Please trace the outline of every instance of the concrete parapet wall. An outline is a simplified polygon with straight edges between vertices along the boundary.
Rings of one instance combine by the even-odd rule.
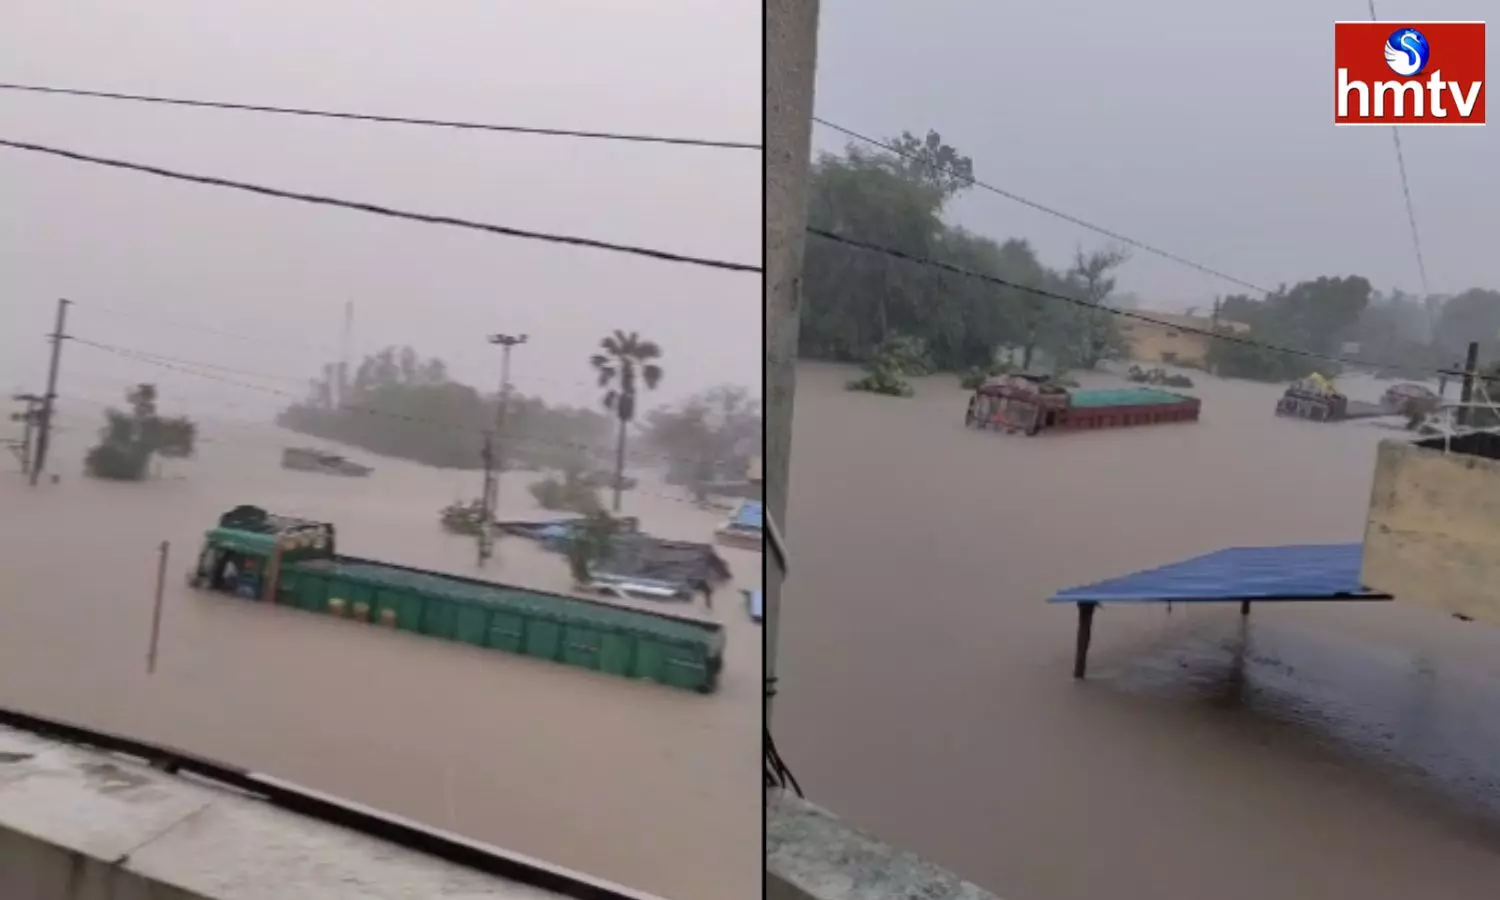
[[[1367,587],[1393,595],[1397,603],[1429,608],[1491,624],[1500,624],[1500,465],[1498,461],[1468,452],[1451,452],[1407,441],[1387,440],[1379,445],[1364,542],[1361,579]]]
[[[211,783],[167,774],[118,755],[67,744],[0,726],[0,900],[413,900],[558,900],[562,895],[480,872],[353,831],[277,808],[262,800]],[[611,887],[610,896],[650,899],[643,895]]]
[[[908,852],[896,849],[840,821],[832,813],[785,792],[770,790],[767,798],[766,900],[998,900],[992,894]]]

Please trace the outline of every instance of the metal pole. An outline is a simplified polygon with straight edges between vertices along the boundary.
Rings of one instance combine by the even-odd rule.
[[[169,542],[163,540],[159,547],[159,555],[150,636],[147,659],[147,675],[155,674],[164,596],[164,589],[169,551]]]
[[[1466,427],[1470,421],[1471,415],[1470,409],[1467,404],[1472,402],[1475,378],[1478,368],[1478,358],[1479,344],[1475,342],[1470,342],[1467,349],[1460,400],[1463,405],[1459,407],[1456,413],[1456,419],[1459,427]]]
[[[30,471],[30,485],[35,486],[45,467],[50,445],[62,343],[66,336],[64,331],[69,300],[59,298],[57,306],[55,328],[51,336],[52,348],[46,389],[43,399],[38,431],[35,458]]]
[[[483,464],[483,483],[480,506],[481,514],[477,536],[477,561],[481,567],[491,555],[493,547],[492,521],[493,467],[493,443],[491,435],[487,430],[481,452]]]
[[[492,508],[498,508],[499,474],[503,472],[507,437],[506,432],[510,391],[511,352],[513,348],[528,341],[528,335],[524,334],[513,335],[501,333],[490,335],[488,339],[490,343],[502,346],[502,370],[500,392],[497,406],[496,425],[498,449],[495,478],[492,486],[493,496],[491,500]]]
[[[769,0],[765,5],[765,158],[766,180],[765,229],[765,336],[766,428],[763,464],[766,519],[780,526],[779,537],[786,538],[792,418],[801,298],[803,255],[807,222],[808,187],[819,11],[818,0]],[[776,564],[765,566],[764,675],[768,686],[776,684],[780,600],[785,573]],[[773,699],[766,697],[765,718],[770,723]]]
[[[496,427],[497,441],[500,457],[496,465],[492,485],[493,497],[491,506],[498,509],[498,499],[500,478],[504,469],[505,432],[508,413],[510,386],[510,371],[512,344],[507,343],[502,346],[502,370],[500,395],[498,401]]]

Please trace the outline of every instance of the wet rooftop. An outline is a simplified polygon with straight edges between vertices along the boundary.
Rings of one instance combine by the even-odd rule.
[[[242,900],[305,897],[381,900],[399,898],[447,898],[457,900],[549,900],[563,895],[489,875],[275,807],[259,799],[208,783],[164,773],[120,756],[61,743],[23,731],[0,728],[0,896],[38,899],[149,896]],[[643,897],[609,886],[614,896]]]

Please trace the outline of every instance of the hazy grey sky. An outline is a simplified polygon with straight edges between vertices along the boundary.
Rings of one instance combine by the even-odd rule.
[[[760,385],[761,286],[757,275],[717,272],[326,209],[0,150],[0,387],[40,389],[54,298],[76,300],[70,330],[88,338],[225,366],[300,378],[337,349],[343,303],[356,303],[356,350],[401,342],[450,360],[457,376],[473,383],[498,381],[499,354],[481,340],[486,331],[528,332],[533,342],[515,354],[517,388],[582,403],[596,402],[584,361],[599,338],[613,328],[638,329],[666,348],[664,400],[720,381]],[[742,0],[640,0],[615,4],[580,0],[448,0],[442,3],[286,2],[155,0],[10,0],[0,34],[0,81],[429,117],[759,141],[762,27],[759,4]],[[335,122],[0,92],[0,136],[241,180],[501,223],[759,263],[762,243],[760,154]],[[276,408],[278,399],[69,346],[62,392],[112,400],[129,381],[156,380],[171,407],[230,401],[247,416]],[[165,320],[248,336],[245,342],[146,320]],[[295,391],[296,383],[246,379]]]
[[[816,107],[821,117],[878,137],[933,128],[974,160],[976,177],[1258,284],[1273,286],[1323,274],[1363,274],[1381,287],[1420,288],[1389,129],[1332,127],[1332,21],[1368,18],[1365,0],[1271,0],[1251,5],[1159,0],[1122,4],[1093,0],[1061,0],[1017,5],[955,0],[822,0]],[[1476,285],[1500,288],[1500,125],[1478,128],[1403,128],[1402,135],[1431,288],[1452,293]],[[1061,265],[1080,242],[1089,247],[1106,240],[977,189],[958,202],[954,213],[963,224],[994,237],[1029,236],[1047,261]],[[1138,251],[1122,275],[1122,288],[1138,291],[1146,304],[1177,307],[1240,289]],[[1381,18],[1480,20],[1496,8],[1483,0],[1378,1]],[[839,150],[843,138],[818,127],[815,146]]]

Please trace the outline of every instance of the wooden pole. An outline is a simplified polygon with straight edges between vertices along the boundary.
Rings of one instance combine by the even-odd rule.
[[[159,547],[159,553],[156,583],[147,660],[148,675],[153,675],[156,669],[164,596],[164,590],[170,542],[162,541]]]

